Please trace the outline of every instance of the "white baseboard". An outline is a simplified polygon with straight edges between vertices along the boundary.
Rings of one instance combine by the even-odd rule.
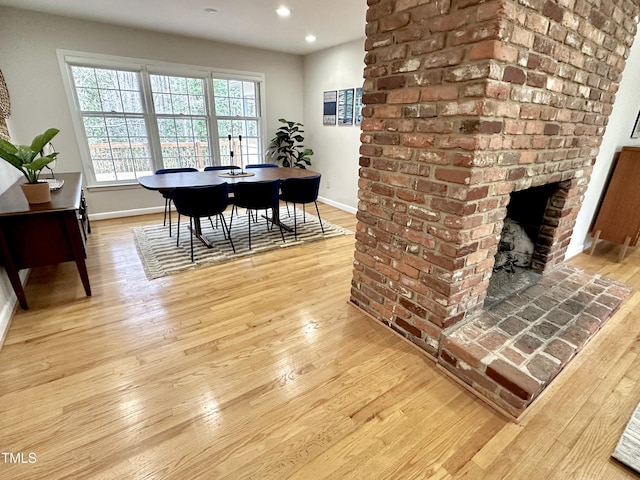
[[[355,214],[357,213],[357,208],[352,207],[323,197],[318,197],[318,200],[321,201],[321,202],[339,209],[350,213]]]
[[[5,281],[7,288],[0,288],[0,297],[5,297],[6,301],[0,310],[0,347],[1,349],[7,334],[16,305],[18,303],[17,298],[11,287],[9,280],[5,277],[6,281]],[[25,284],[30,272],[30,269],[19,271],[20,278],[23,285]]]
[[[156,213],[160,213],[164,212],[164,206],[160,206],[156,207],[152,207],[128,210],[89,214],[89,220],[103,220],[108,219],[128,217]],[[357,214],[357,209],[323,197],[317,197],[321,202],[339,209],[353,214]]]
[[[101,220],[117,218],[129,217],[134,216],[145,215],[155,213],[160,213],[164,212],[164,206],[159,206],[157,207],[152,207],[136,209],[119,211],[118,211],[90,214],[89,217],[90,220]]]

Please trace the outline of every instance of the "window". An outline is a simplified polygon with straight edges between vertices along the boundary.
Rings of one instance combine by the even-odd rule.
[[[260,90],[263,79],[259,74],[221,72],[145,62],[132,63],[131,59],[116,59],[112,57],[90,56],[60,52],[61,61],[69,73],[67,88],[71,103],[77,113],[76,123],[77,133],[81,141],[87,180],[90,185],[131,184],[137,177],[150,174],[160,168],[194,167],[201,169],[208,165],[261,163],[263,150]]]
[[[139,175],[150,174],[152,167],[150,149],[142,102],[139,75],[135,72],[120,71],[87,67],[72,66],[71,68],[86,138],[90,154],[92,167],[97,182],[112,182],[135,179]]]
[[[256,83],[247,81],[214,79],[213,85],[217,123],[218,140],[221,147],[220,154],[224,160],[223,164],[231,164],[230,151],[234,151],[236,155],[240,154],[243,164],[261,163],[260,132],[258,120],[258,111]]]
[[[207,106],[205,95],[205,79],[159,75],[150,75],[151,88],[163,163],[164,168],[193,167],[201,169],[207,165],[212,165],[211,152],[209,136]]]

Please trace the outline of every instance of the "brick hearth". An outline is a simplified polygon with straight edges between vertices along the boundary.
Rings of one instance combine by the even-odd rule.
[[[568,266],[563,265],[543,277],[540,282],[490,309],[484,311],[475,318],[444,333],[440,348],[439,363],[497,406],[514,417],[518,417],[614,313],[630,293],[629,287],[609,279]]]
[[[502,404],[511,393],[517,397],[507,410],[517,413],[548,381],[538,377],[555,376],[550,370],[554,357],[544,350],[552,345],[536,346],[555,327],[564,332],[558,323],[573,301],[556,297],[555,324],[547,311],[532,305],[517,311],[504,312],[511,302],[483,311],[502,228],[513,194],[534,187],[558,184],[547,204],[534,257],[538,273],[549,273],[562,264],[637,28],[640,0],[589,1],[585,0],[368,0],[360,168],[358,218],[351,302],[432,355],[466,380],[466,365],[453,359],[457,339],[502,312],[508,316],[495,320],[504,327],[514,329],[523,321],[532,323],[515,343],[506,338],[489,353],[477,357],[479,372],[472,384],[494,404]],[[504,338],[505,328],[493,327],[482,336],[486,344],[465,342],[474,352]],[[585,297],[601,280],[578,283]],[[572,322],[573,331],[583,327],[584,314]],[[529,347],[536,355],[517,362]],[[562,347],[569,342],[560,338],[553,345]],[[520,386],[507,373],[524,380]],[[550,301],[548,294],[537,301]],[[504,387],[513,384],[514,393]],[[498,387],[489,386],[496,378]]]

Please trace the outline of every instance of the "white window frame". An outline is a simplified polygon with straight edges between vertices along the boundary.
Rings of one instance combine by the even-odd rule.
[[[262,149],[266,149],[265,78],[264,73],[232,70],[154,61],[58,49],[57,54],[63,82],[80,151],[87,187],[105,187],[138,185],[136,180],[104,181],[98,182],[95,176],[79,103],[77,97],[70,66],[84,66],[88,67],[139,71],[141,76],[142,100],[151,153],[152,170],[163,168],[159,137],[149,78],[151,74],[198,77],[205,79],[205,96],[207,100],[208,122],[211,150],[214,160],[218,161],[220,148],[218,140],[217,119],[213,102],[213,78],[249,81],[257,83],[257,119],[260,131],[259,135]]]

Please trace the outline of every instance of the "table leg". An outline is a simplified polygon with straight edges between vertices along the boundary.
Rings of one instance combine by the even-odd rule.
[[[19,303],[22,309],[27,310],[28,306],[25,293],[19,276],[19,272],[14,263],[5,237],[1,228],[0,231],[0,259],[2,259],[2,263],[8,276]]]
[[[204,236],[202,233],[201,220],[199,217],[193,217],[193,222],[194,228],[190,232],[197,238],[208,248],[212,248],[213,246]]]
[[[272,209],[273,213],[273,217],[269,218],[267,215],[263,215],[263,219],[264,218],[275,225],[280,227],[285,230],[291,233],[291,232],[295,231],[291,227],[281,222],[280,217],[280,207],[278,204],[278,207]],[[294,215],[295,213],[295,208],[294,210]]]

